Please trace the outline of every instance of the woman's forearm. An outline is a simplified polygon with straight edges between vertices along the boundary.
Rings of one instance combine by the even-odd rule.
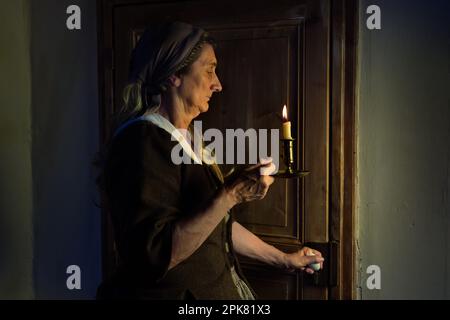
[[[232,239],[234,251],[243,256],[251,258],[270,265],[282,268],[286,267],[286,259],[285,261],[286,254],[273,246],[265,242],[234,220],[232,227]]]
[[[208,237],[230,209],[235,205],[235,201],[231,195],[223,189],[213,198],[213,199],[209,206],[197,214],[187,219],[181,220],[177,223],[175,225],[172,237],[172,249],[171,260],[169,266],[169,270],[187,258],[195,252]]]

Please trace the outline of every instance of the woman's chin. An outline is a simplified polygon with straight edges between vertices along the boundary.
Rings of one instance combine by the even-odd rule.
[[[207,103],[199,108],[201,114],[202,113],[207,112],[209,109],[209,104]]]

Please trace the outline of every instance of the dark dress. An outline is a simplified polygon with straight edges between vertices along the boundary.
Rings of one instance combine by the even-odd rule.
[[[242,280],[246,281],[241,271],[231,244],[231,226],[233,219],[228,215],[223,219],[200,247],[187,259],[168,271],[171,253],[173,225],[180,219],[193,214],[210,203],[221,183],[207,165],[189,164],[174,165],[171,159],[172,148],[178,143],[172,140],[169,133],[148,121],[139,121],[130,125],[115,137],[107,158],[103,176],[109,211],[112,217],[116,243],[120,258],[120,265],[113,277],[104,281],[98,289],[97,298],[164,299],[241,299],[230,269],[234,267]]]

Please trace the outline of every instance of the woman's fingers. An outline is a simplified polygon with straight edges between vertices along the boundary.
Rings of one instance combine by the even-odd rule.
[[[322,258],[322,256],[321,252],[313,249],[311,249],[315,255],[316,256]],[[321,261],[320,264],[320,268],[323,269],[323,261]]]
[[[260,162],[256,164],[250,166],[244,170],[245,172],[250,173],[257,172],[259,168],[263,167],[268,166],[271,164],[269,163],[262,163]]]
[[[305,271],[306,273],[310,274],[314,274],[314,270],[310,268],[306,268]]]
[[[275,173],[276,169],[275,163],[271,162],[270,163],[265,165],[260,168],[260,175],[265,176],[269,176]]]
[[[275,169],[275,166],[271,157],[266,157],[268,158],[261,158],[259,162],[258,163],[248,167],[244,170],[248,173],[256,171],[256,169],[260,169],[260,174],[263,175],[263,173],[261,173],[261,170],[265,169],[266,172],[268,168],[273,168],[272,171]]]
[[[273,162],[273,159],[270,157],[262,157],[259,162],[262,164],[269,164]]]
[[[322,256],[321,252],[314,249],[309,249],[312,250],[313,254],[317,256],[322,257]]]
[[[270,179],[267,179],[267,177],[260,177],[259,179],[253,180],[247,180],[242,182],[242,188],[240,193],[244,195],[245,193],[245,198],[249,201],[258,200],[264,198],[268,191],[269,187],[271,183]]]
[[[253,181],[261,180],[262,177],[266,178],[262,181],[269,184],[269,185],[273,183],[274,178],[270,176],[275,170],[276,168],[274,164],[272,163],[269,163],[265,164],[261,164],[253,166],[253,169],[247,169],[246,172],[245,176],[249,179]],[[266,179],[269,178],[271,179]]]
[[[275,171],[275,166],[272,162],[272,158],[261,159],[261,161],[257,164],[253,165],[241,171],[241,175],[234,187],[237,193],[240,194],[241,202],[248,201],[259,200],[264,198],[267,193],[270,186],[274,181],[274,178],[270,174]]]
[[[265,176],[261,176],[260,179],[261,183],[265,186],[269,187],[274,181],[275,180],[272,176],[268,176],[264,175]]]
[[[307,255],[312,254],[317,257],[322,258],[323,258],[321,252],[317,250],[309,248],[307,248],[308,252],[307,251]],[[323,259],[320,263],[320,266],[322,270],[323,268]]]

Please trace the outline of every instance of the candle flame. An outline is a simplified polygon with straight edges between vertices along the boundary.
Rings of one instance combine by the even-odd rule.
[[[288,121],[287,112],[287,108],[285,104],[282,111],[283,120],[286,121]]]

